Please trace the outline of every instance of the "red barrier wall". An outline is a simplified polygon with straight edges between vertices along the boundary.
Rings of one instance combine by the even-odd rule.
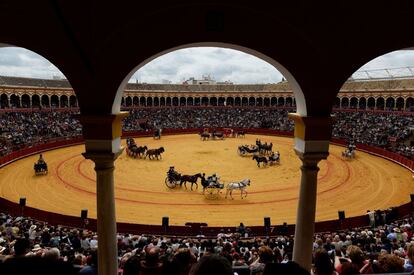
[[[139,224],[117,223],[117,230],[120,232],[129,232],[135,234],[168,234],[184,236],[191,235],[197,235],[201,229],[205,236],[215,236],[219,233],[221,229],[226,229],[234,230],[234,227],[206,227],[193,223],[192,226],[170,226],[166,233],[160,225],[149,225]],[[4,157],[0,158],[0,167],[18,159],[44,151],[83,143],[83,137],[78,137],[71,139],[58,139],[45,144],[41,144],[14,152]],[[78,217],[59,214],[41,210],[29,207],[25,207],[24,214],[38,220],[47,221],[52,224],[57,224],[75,227],[84,227],[83,221]],[[315,223],[315,232],[334,231],[347,228],[361,227],[369,225],[367,215],[363,215],[344,219],[341,223],[339,220],[324,221]],[[387,151],[383,149],[362,144],[357,144],[358,149],[390,160],[412,170],[414,167],[414,161],[409,160],[398,154]],[[273,135],[278,136],[293,136],[292,132],[272,130],[268,129],[239,129],[233,128],[235,131],[242,130],[249,134]],[[12,202],[0,197],[0,210],[8,212],[13,215],[22,215],[22,210],[18,203]],[[198,133],[203,130],[199,128],[194,128],[190,129],[167,129],[163,130],[163,134],[173,135],[174,134],[183,134]],[[398,217],[401,218],[411,214],[413,209],[411,203],[407,203],[398,207]],[[122,137],[146,137],[154,135],[152,131],[139,131],[135,132],[124,132]],[[252,234],[261,236],[266,234],[262,225],[251,227]],[[96,219],[89,219],[88,229],[96,231]],[[339,139],[332,139],[332,143],[340,145],[345,145],[346,141]],[[288,230],[289,234],[293,234],[294,230],[294,225],[288,225]],[[279,232],[280,226],[273,226],[272,229],[273,234]]]

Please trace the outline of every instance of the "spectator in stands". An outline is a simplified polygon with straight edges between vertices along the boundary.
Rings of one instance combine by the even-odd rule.
[[[126,261],[124,266],[122,275],[139,275],[140,269],[140,259],[138,256],[134,255],[135,256],[132,256]]]
[[[198,263],[194,265],[190,272],[190,275],[213,275],[211,274],[218,275],[233,275],[233,273],[231,265],[229,261],[225,258],[221,256],[217,255],[208,255],[210,256],[206,256],[202,257]]]
[[[79,271],[79,275],[98,275],[98,255],[97,250],[92,250],[91,253],[88,265],[84,267]]]
[[[335,271],[333,263],[328,253],[325,249],[319,249],[315,251],[314,256],[314,266],[311,273],[315,275],[337,275],[339,274]]]
[[[410,244],[408,248],[408,250],[406,258],[404,264],[404,272],[413,272],[414,270],[414,245],[412,244]]]
[[[271,263],[273,259],[273,252],[270,247],[266,246],[262,246],[259,248],[258,255],[259,256],[250,266],[251,274],[255,274],[263,272],[266,264],[269,263]]]

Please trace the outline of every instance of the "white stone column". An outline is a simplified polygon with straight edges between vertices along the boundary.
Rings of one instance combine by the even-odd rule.
[[[123,112],[118,114],[104,115],[89,115],[85,116],[81,115],[78,117],[83,126],[83,133],[85,140],[85,146],[86,152],[82,154],[86,159],[90,159],[95,162],[96,179],[97,213],[98,249],[98,265],[99,275],[118,275],[118,252],[117,248],[115,204],[114,187],[114,162],[118,156],[122,153],[123,149],[121,146],[122,124],[122,119],[129,113]]]
[[[310,271],[312,260],[313,238],[316,212],[317,192],[317,176],[319,169],[318,164],[322,159],[326,159],[329,153],[329,142],[331,137],[332,125],[333,121],[332,117],[307,117],[292,113],[288,116],[295,121],[295,146],[294,150],[302,161],[301,172],[301,180],[296,220],[294,245],[293,254],[293,260],[303,267]]]
[[[98,252],[98,265],[99,275],[114,275],[118,274],[118,256],[116,232],[115,200],[114,193],[114,162],[119,154],[100,152],[82,153],[86,159],[91,159],[95,164],[96,177],[97,213]]]
[[[311,269],[312,258],[313,240],[316,208],[317,192],[317,175],[319,170],[318,165],[319,161],[326,158],[328,154],[326,153],[303,153],[296,151],[299,157],[302,161],[301,172],[301,181],[296,221],[293,256],[293,260],[308,270]]]

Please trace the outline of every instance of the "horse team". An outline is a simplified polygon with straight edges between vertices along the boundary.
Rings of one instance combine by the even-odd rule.
[[[245,133],[244,131],[240,131],[234,132],[234,130],[232,129],[225,129],[225,131],[220,131],[212,130],[211,132],[206,128],[201,132],[199,133],[200,137],[201,140],[204,141],[212,139],[213,140],[218,140],[216,139],[224,140],[225,137],[245,137]]]
[[[184,184],[184,186],[187,190],[186,182],[191,182],[191,190],[193,190],[193,185],[195,185],[198,190],[198,178],[202,179],[201,180],[201,184],[203,188],[202,193],[208,198],[217,197],[220,192],[224,187],[224,184],[219,182],[219,177],[215,174],[206,178],[204,173],[200,173],[192,175],[182,175],[174,170],[172,165],[167,173],[167,176],[165,182],[168,188],[175,188],[179,183],[180,187]],[[245,179],[239,182],[232,182],[227,185],[226,190],[226,194],[225,199],[229,194],[232,200],[233,198],[231,193],[235,190],[240,190],[241,197],[242,199],[247,196],[247,191],[245,190],[247,186],[250,186],[250,179]]]
[[[146,159],[147,157],[151,160],[155,159],[157,160],[162,159],[161,153],[165,152],[165,151],[164,147],[160,147],[156,149],[148,149],[147,146],[137,146],[133,138],[127,138],[126,143],[127,143],[127,147],[126,151],[128,156],[135,158],[142,158]]]
[[[253,154],[252,160],[256,160],[258,168],[261,164],[263,168],[264,167],[268,165],[279,164],[280,164],[280,154],[278,151],[274,152],[272,151],[273,147],[273,143],[266,144],[268,142],[262,143],[260,139],[256,139],[256,144],[254,145],[242,145],[238,147],[238,151],[239,155],[244,156],[246,156],[250,154]]]

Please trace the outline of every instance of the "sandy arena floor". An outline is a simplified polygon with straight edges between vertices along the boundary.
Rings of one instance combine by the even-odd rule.
[[[227,225],[234,226],[241,222],[247,225],[263,225],[263,216],[270,216],[272,224],[295,223],[300,177],[300,162],[293,150],[293,140],[289,138],[249,135],[245,138],[210,141],[201,141],[197,135],[164,136],[160,141],[149,138],[135,139],[138,145],[146,145],[150,148],[164,147],[166,151],[161,161],[128,158],[125,152],[116,161],[115,177],[117,221],[146,224],[160,224],[162,216],[169,216],[171,225],[182,225],[186,222],[206,222],[211,226]],[[317,210],[317,221],[337,219],[337,210],[345,210],[347,217],[364,214],[369,209],[380,209],[405,203],[410,200],[409,194],[414,192],[414,184],[409,171],[389,161],[358,151],[356,159],[349,161],[341,159],[342,147],[331,146],[329,159],[320,163]],[[85,146],[74,146],[43,153],[49,167],[49,174],[45,176],[34,176],[33,163],[38,159],[38,155],[25,158],[0,169],[0,196],[17,203],[21,197],[26,197],[28,206],[79,217],[81,209],[89,209],[89,217],[96,217],[95,187],[93,163],[81,156]],[[203,171],[207,175],[217,173],[224,184],[246,178],[251,180],[247,198],[241,199],[238,190],[233,193],[234,200],[226,199],[224,190],[217,199],[207,199],[201,192],[201,183],[197,191],[183,188],[168,189],[164,182],[169,166],[175,166],[176,170],[183,174],[195,174]],[[265,168],[258,168],[255,161],[248,157],[241,157],[236,153],[239,144],[254,144],[256,139],[274,143],[274,150],[279,150],[281,154],[281,164]]]

